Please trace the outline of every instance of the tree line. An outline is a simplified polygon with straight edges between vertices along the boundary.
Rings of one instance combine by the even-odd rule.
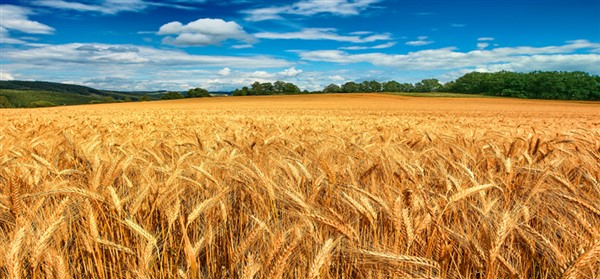
[[[368,81],[364,81],[360,83],[352,82],[354,81],[347,82],[341,85],[333,84],[328,85],[321,91],[324,93],[348,93],[371,92],[438,92],[444,91],[444,85],[440,83],[438,79],[431,78],[429,79],[424,79],[414,84],[410,83],[400,83],[396,81],[388,81],[381,83],[374,80]]]
[[[536,71],[528,73],[520,73],[505,71],[490,73],[473,72],[468,73],[447,85],[450,92],[456,92],[472,94],[481,94],[497,96],[506,96],[522,98],[543,99],[588,100],[600,100],[600,76],[594,75],[579,71],[573,72],[552,72]]]
[[[487,95],[539,99],[590,100],[600,100],[600,76],[594,75],[579,71],[572,72],[550,71],[536,71],[528,73],[521,73],[505,71],[492,73],[470,72],[453,81],[442,83],[437,79],[433,78],[424,79],[415,83],[402,83],[395,81],[378,82],[374,80],[357,83],[350,81],[340,85],[336,84],[329,84],[319,91],[302,91],[294,84],[281,81],[260,83],[255,81],[250,87],[245,86],[232,92],[234,96],[272,95],[279,94],[338,93],[401,92],[418,92],[422,93],[433,92],[445,92]]]
[[[231,93],[235,96],[248,96],[267,95],[290,94],[311,93],[307,91],[301,91],[299,87],[292,83],[281,81],[277,81],[273,83],[267,82],[261,83],[256,81],[249,87],[245,86],[240,89],[236,89]]]
[[[167,92],[162,95],[161,98],[163,100],[182,99],[185,98],[193,98],[210,97],[209,91],[205,89],[201,88],[191,88],[193,89],[189,89],[186,93],[182,94],[178,92]]]

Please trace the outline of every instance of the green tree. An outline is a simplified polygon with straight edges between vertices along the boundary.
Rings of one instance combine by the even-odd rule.
[[[498,96],[506,96],[524,98],[557,99],[584,100],[596,100],[600,99],[600,84],[597,77],[584,72],[578,72],[536,71],[528,73],[519,73],[504,71],[492,73],[480,73],[476,72],[468,73],[457,79],[452,86],[452,92],[456,92],[476,94],[482,94]]]
[[[201,88],[188,89],[186,97],[189,98],[209,97],[210,97],[208,90]]]
[[[374,80],[371,81],[364,81],[360,84],[361,88],[360,92],[381,92],[382,90],[382,84]]]
[[[137,100],[142,101],[150,101],[151,99],[149,96],[145,95],[142,96],[138,98],[140,99]]]
[[[328,84],[323,90],[324,93],[337,93],[341,92],[341,89],[339,85],[335,84]]]
[[[397,82],[392,80],[392,81],[383,82],[382,87],[383,92],[401,92],[401,87],[400,83]]]
[[[273,93],[274,92],[274,88],[273,84],[269,82],[261,83],[257,81],[251,85],[251,90],[250,88],[251,95],[269,95]]]
[[[284,93],[289,94],[296,94],[301,93],[301,91],[299,87],[292,83],[285,83],[284,86]]]
[[[245,86],[241,89],[237,89],[233,91],[233,96],[244,96],[251,95],[250,89],[247,87]]]
[[[414,92],[415,90],[415,86],[411,83],[403,83],[401,84],[400,85],[400,92]]]
[[[434,92],[438,90],[442,86],[439,80],[431,78],[432,79],[424,79],[417,83],[416,83],[414,87],[416,92]]]
[[[164,94],[161,97],[162,101],[163,100],[181,99],[185,97],[184,96],[177,92],[168,92]]]
[[[273,83],[273,91],[277,93],[286,93],[286,82],[282,81],[277,81]]]
[[[486,73],[476,72],[472,72],[464,75],[456,80],[452,89],[452,92],[472,94],[479,94],[483,93],[485,89],[483,85],[483,80],[485,79]]]
[[[265,82],[260,84],[262,94],[260,95],[269,95],[273,93],[274,92],[274,88],[272,83],[268,82]]]
[[[355,82],[350,81],[345,83],[341,86],[341,92],[348,93],[353,93],[360,92],[362,88],[361,88],[360,84],[358,84]]]
[[[440,92],[452,92],[452,89],[454,85],[454,81],[450,81],[443,84],[438,90]]]

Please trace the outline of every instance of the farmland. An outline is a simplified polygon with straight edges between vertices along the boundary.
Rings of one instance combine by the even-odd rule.
[[[320,95],[237,97],[94,105],[53,108],[0,110],[0,248],[0,277],[17,278],[594,278],[600,271],[600,104],[592,102],[541,101],[488,98],[423,98],[378,94],[330,94]]]

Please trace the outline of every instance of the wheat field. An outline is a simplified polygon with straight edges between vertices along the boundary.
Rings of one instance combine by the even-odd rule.
[[[345,95],[238,97],[68,107],[28,110],[0,110],[0,278],[10,278],[598,278],[600,266],[600,103],[483,99],[417,98],[375,94],[349,94]]]

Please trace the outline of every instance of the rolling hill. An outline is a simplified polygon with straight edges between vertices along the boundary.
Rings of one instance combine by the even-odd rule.
[[[47,106],[70,105],[111,102],[130,101],[136,101],[142,99],[159,99],[163,92],[123,92],[100,90],[84,86],[78,85],[39,81],[15,81],[0,81],[0,108],[5,107],[36,107]]]

